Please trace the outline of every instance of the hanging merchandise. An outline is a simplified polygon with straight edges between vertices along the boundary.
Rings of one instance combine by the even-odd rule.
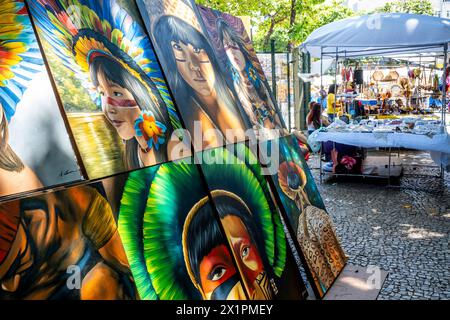
[[[362,69],[360,68],[356,68],[358,69],[355,69],[353,77],[356,85],[360,85],[364,84],[364,73]]]
[[[349,68],[343,67],[341,73],[342,78],[343,82],[351,82],[352,80],[353,75],[353,71],[352,67],[347,67]]]
[[[384,77],[384,75],[382,71],[378,70],[376,71],[372,74],[372,80],[376,82],[377,82],[381,81]]]
[[[387,76],[386,75],[386,79],[388,76],[390,80],[388,81],[397,81],[399,78],[400,77],[397,71],[393,70],[391,70]]]

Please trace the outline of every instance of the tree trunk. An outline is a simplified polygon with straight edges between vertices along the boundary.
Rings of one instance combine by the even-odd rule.
[[[297,0],[291,0],[290,18],[289,29],[290,32],[295,22],[296,16],[296,4]],[[289,41],[288,44],[288,49],[289,51],[292,46],[293,42],[291,41]]]
[[[264,47],[264,51],[268,51],[269,42],[274,31],[275,23],[275,18],[273,17],[271,17],[271,22],[270,27],[265,37],[263,45]]]
[[[298,1],[294,0],[291,0],[291,4],[290,21],[290,27],[292,27],[294,25],[296,16],[296,8],[295,10],[296,2]]]

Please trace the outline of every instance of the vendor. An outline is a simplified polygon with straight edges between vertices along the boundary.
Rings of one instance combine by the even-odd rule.
[[[330,85],[328,92],[327,101],[327,109],[328,121],[333,122],[336,116],[339,112],[341,107],[339,101],[336,100],[336,84],[332,84],[334,85]]]
[[[381,94],[381,107],[383,114],[391,108],[390,102],[389,98],[390,100],[392,98],[392,94],[390,90],[387,90],[387,92]]]
[[[308,130],[308,134],[311,134],[316,130],[320,129],[321,126],[327,126],[329,125],[329,121],[325,118],[321,116],[322,112],[321,105],[318,103],[314,103],[310,109],[310,111],[306,118],[307,122]]]
[[[318,103],[323,107],[321,108],[326,109],[327,105],[327,94],[326,89],[325,91],[323,87],[321,87],[321,89],[319,93],[319,98],[317,99],[317,103]]]

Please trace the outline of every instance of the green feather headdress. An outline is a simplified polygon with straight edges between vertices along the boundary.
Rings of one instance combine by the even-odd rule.
[[[183,299],[202,299],[201,295],[192,282],[184,261],[182,236],[187,215],[198,202],[207,196],[196,165],[181,163],[168,163],[157,167],[131,172],[122,197],[119,219],[119,229],[140,296],[144,299],[178,300]],[[282,224],[277,211],[273,210],[266,185],[262,184],[263,179],[260,166],[247,164],[251,153],[244,149],[239,149],[244,161],[238,161],[234,155],[223,149],[205,151],[205,158],[217,157],[223,159],[224,164],[201,165],[210,190],[224,190],[234,194],[244,201],[252,213],[253,218],[263,237],[265,254],[274,274],[279,277],[284,272],[286,257],[286,241]]]

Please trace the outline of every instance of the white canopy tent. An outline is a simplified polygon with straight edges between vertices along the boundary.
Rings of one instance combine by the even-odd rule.
[[[443,59],[443,71],[447,66],[448,45],[450,41],[450,20],[432,16],[395,13],[375,14],[348,18],[331,23],[315,30],[300,47],[304,51],[308,51],[313,58],[320,58],[321,62],[328,58],[335,58],[336,68],[340,58],[352,58],[372,56],[385,56],[398,57],[402,55],[406,57],[429,56]],[[443,91],[443,98],[442,119],[445,126],[445,118],[446,96]],[[442,84],[446,82],[444,71]],[[320,73],[323,74],[323,67]],[[445,91],[445,85],[442,90]]]
[[[308,51],[313,58],[332,57],[356,57],[376,55],[384,55],[415,54],[424,53],[443,56],[445,47],[450,41],[450,19],[422,15],[391,13],[393,14],[376,14],[349,18],[334,22],[315,30],[301,46],[304,51]]]
[[[299,48],[304,52],[308,52],[314,58],[320,58],[321,63],[327,59],[334,58],[337,70],[339,59],[378,56],[397,58],[403,57],[410,61],[416,60],[423,61],[433,59],[443,61],[443,71],[447,68],[448,46],[450,42],[450,20],[432,16],[395,13],[377,14],[348,18],[331,23],[315,30]],[[442,104],[442,123],[445,129],[445,116],[446,100],[445,85],[443,85]],[[446,76],[444,71],[442,84],[446,84]],[[319,74],[323,75],[323,64]]]

